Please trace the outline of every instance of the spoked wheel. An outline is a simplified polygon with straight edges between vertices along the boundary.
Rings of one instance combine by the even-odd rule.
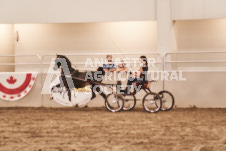
[[[124,104],[124,100],[122,95],[118,94],[111,94],[107,95],[107,96],[105,100],[105,105],[108,110],[112,112],[117,112],[123,109]]]
[[[124,105],[123,110],[124,110],[128,111],[133,109],[135,107],[136,103],[136,99],[135,95],[126,95],[124,98]]]
[[[162,101],[162,105],[161,110],[164,111],[168,111],[172,109],[174,105],[174,98],[172,94],[170,92],[166,91],[161,91],[158,93]]]
[[[157,93],[155,93],[151,92],[151,93],[146,94],[143,99],[143,107],[147,112],[154,113],[158,112],[161,108],[162,104],[162,103],[161,99]]]

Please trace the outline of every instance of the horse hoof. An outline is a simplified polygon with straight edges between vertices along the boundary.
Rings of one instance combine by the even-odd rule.
[[[50,100],[53,100],[53,97],[51,95]]]
[[[78,104],[75,104],[74,108],[75,107],[79,107]]]
[[[88,105],[85,105],[84,108],[88,108]]]

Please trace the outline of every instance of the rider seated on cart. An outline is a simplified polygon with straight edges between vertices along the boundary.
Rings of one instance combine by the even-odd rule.
[[[103,79],[104,74],[105,76],[105,72],[112,72],[117,71],[117,67],[113,61],[112,60],[112,55],[108,55],[106,56],[107,62],[108,63],[102,64],[102,65],[98,67],[97,71],[101,71],[101,80],[99,81],[100,83]]]
[[[128,71],[128,67],[127,67],[125,62],[123,61],[125,60],[121,60],[121,62],[118,66],[118,69],[116,65],[112,60],[112,55],[108,55],[106,56],[107,62],[107,63],[102,65],[101,67],[102,67],[104,72],[108,71],[113,72],[115,71],[120,72],[126,72]]]
[[[125,90],[120,91],[125,93],[123,94],[130,94],[131,85],[135,82],[143,84],[147,84],[148,82],[148,78],[147,80],[148,74],[147,75],[148,67],[148,62],[146,56],[140,56],[141,65],[139,71],[137,72],[135,72],[135,77],[129,77],[127,84],[127,88],[126,86]]]
[[[105,65],[104,63],[102,67],[104,72],[108,71],[113,72],[113,71],[117,71],[117,67],[113,61],[112,60],[112,55],[108,55],[106,56],[107,62]]]
[[[126,72],[124,73],[128,72],[129,69],[128,68],[126,65],[125,61],[123,60],[121,60],[121,62],[118,66],[118,67],[117,71],[120,72]]]

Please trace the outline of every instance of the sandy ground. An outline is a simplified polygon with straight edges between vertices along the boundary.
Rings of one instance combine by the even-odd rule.
[[[132,111],[115,113],[108,112],[105,108],[84,108],[86,109],[75,108],[0,108],[0,150],[59,150],[132,150],[147,150],[160,151],[173,150],[222,151],[226,151],[226,109],[199,109],[195,108],[187,109],[174,109],[168,112],[150,113],[145,112],[142,108],[136,108]]]

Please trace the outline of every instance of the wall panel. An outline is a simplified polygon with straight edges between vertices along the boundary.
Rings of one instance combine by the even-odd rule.
[[[0,55],[13,55],[14,53],[14,45],[15,39],[14,26],[11,24],[0,24]],[[0,63],[14,63],[14,57],[0,57]],[[14,71],[14,66],[0,66],[0,72],[9,72]]]
[[[15,30],[19,32],[20,39],[15,45],[15,53],[18,54],[28,53],[37,54],[59,53],[94,52],[106,52],[104,53],[113,52],[138,52],[136,51],[149,52],[157,50],[157,23],[154,21],[148,21],[146,22],[120,22],[98,23],[88,23],[66,24],[15,24]]]
[[[67,23],[90,22],[98,22],[121,21],[129,21],[154,20],[156,19],[155,8],[155,0],[93,0],[34,0],[0,0],[0,23]]]
[[[172,19],[175,20],[183,20],[202,19],[209,19],[226,18],[226,8],[225,10],[226,5],[226,1],[224,0],[171,0],[172,4]]]
[[[225,30],[226,24],[226,19],[218,19],[214,20],[204,20],[176,21],[177,31],[177,38],[178,50],[191,50],[195,51],[200,50],[213,50],[211,51],[218,50],[226,50],[226,42],[225,44],[226,38],[226,28]]]

